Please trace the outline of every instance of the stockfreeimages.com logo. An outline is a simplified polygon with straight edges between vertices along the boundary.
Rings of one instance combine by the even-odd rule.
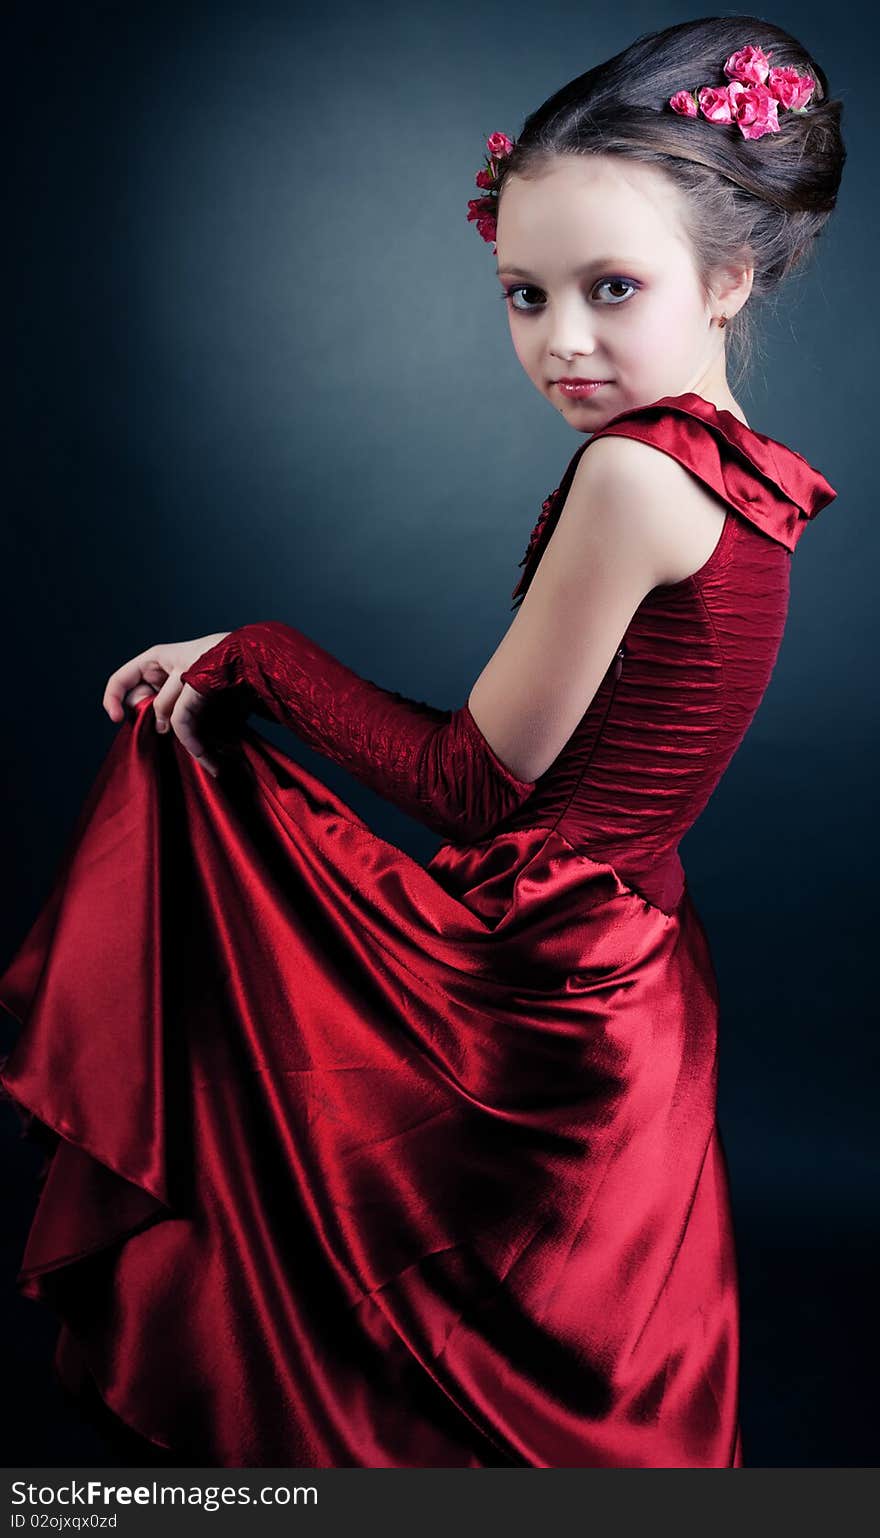
[[[15,1480],[11,1487],[13,1505],[46,1508],[118,1507],[141,1506],[198,1506],[209,1513],[233,1505],[317,1505],[317,1488],[313,1486],[297,1487],[265,1485],[256,1490],[248,1486],[198,1486],[166,1485],[155,1481],[139,1486],[109,1485],[95,1479],[81,1484],[39,1485]],[[41,1521],[41,1525],[75,1527],[116,1525],[117,1513],[101,1519],[95,1511]],[[19,1512],[12,1515],[11,1527],[21,1527],[33,1520]]]

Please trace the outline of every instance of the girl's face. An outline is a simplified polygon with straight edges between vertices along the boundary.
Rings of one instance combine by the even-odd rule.
[[[727,292],[715,308],[702,294],[690,247],[677,219],[678,191],[659,169],[622,157],[563,155],[535,180],[511,175],[502,190],[497,217],[497,273],[504,290],[512,339],[518,358],[532,382],[577,430],[591,434],[621,410],[691,390],[724,407],[732,400],[726,379],[722,333],[711,317],[723,308],[729,317],[743,302]],[[555,382],[565,377],[605,381],[599,390],[579,398],[564,394]]]

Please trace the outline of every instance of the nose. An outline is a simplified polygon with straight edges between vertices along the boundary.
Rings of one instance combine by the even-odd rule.
[[[559,302],[553,307],[550,334],[549,353],[555,358],[569,363],[576,356],[590,357],[595,350],[595,340],[591,318],[585,310],[582,297],[578,296],[568,302]]]

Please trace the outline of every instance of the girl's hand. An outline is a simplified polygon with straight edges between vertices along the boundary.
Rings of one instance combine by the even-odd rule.
[[[113,721],[120,722],[125,718],[125,711],[150,694],[156,694],[153,704],[158,732],[165,732],[171,727],[182,744],[201,765],[216,778],[219,765],[206,751],[195,724],[206,703],[198,692],[180,681],[180,674],[230,632],[219,632],[192,641],[151,646],[119,667],[107,680],[101,704]]]

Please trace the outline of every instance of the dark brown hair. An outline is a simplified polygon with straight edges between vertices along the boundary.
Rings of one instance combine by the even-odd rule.
[[[835,206],[846,156],[840,128],[842,102],[830,97],[826,73],[799,41],[773,23],[751,16],[698,18],[642,35],[621,52],[564,85],[527,118],[510,154],[501,159],[493,190],[499,200],[509,176],[536,177],[559,154],[624,155],[661,168],[683,195],[684,217],[704,295],[714,272],[745,254],[754,267],[752,294],[724,330],[725,343],[737,358],[737,387],[748,371],[760,335],[754,301],[773,294],[782,280],[803,263]],[[675,114],[667,101],[677,90],[727,84],[723,63],[746,44],[755,44],[771,55],[771,67],[790,66],[814,79],[816,86],[805,113],[779,108],[779,131],[748,141],[736,124],[723,125]]]

